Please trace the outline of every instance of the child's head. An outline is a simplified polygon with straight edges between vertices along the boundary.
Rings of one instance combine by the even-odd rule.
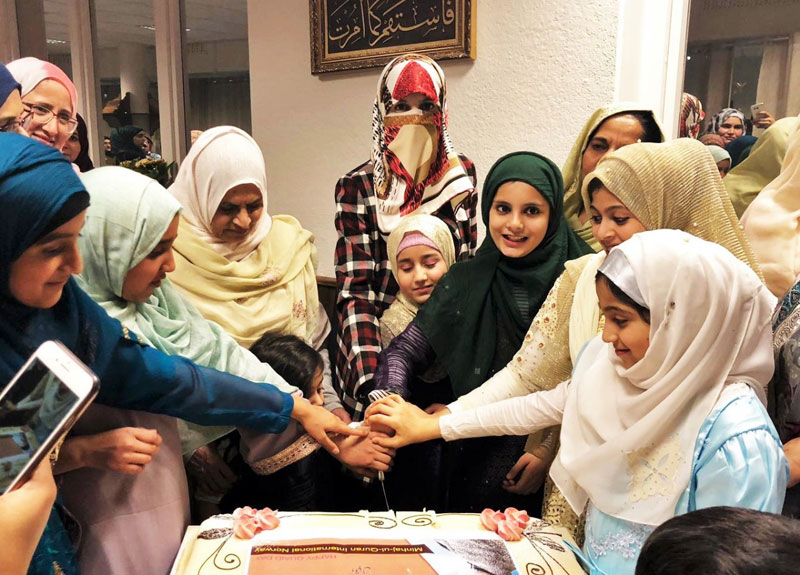
[[[504,257],[517,259],[526,257],[539,247],[545,240],[555,235],[563,217],[563,181],[559,168],[548,159],[532,152],[515,152],[502,157],[492,167],[486,177],[481,200],[482,215],[489,237]]]
[[[731,164],[732,162],[730,153],[725,149],[716,145],[707,145],[706,148],[710,152],[719,171],[720,176],[723,178],[727,175],[731,168]]]
[[[596,287],[600,308],[605,316],[605,323],[602,337],[604,341],[613,345],[616,356],[626,369],[631,367],[645,356],[650,340],[650,309],[636,301],[608,278],[603,272],[598,271],[596,275]]]
[[[391,266],[401,292],[406,299],[417,305],[421,305],[427,301],[439,280],[447,271],[454,260],[454,250],[452,237],[446,224],[433,215],[413,215],[405,217],[390,235],[387,244]]]
[[[761,574],[782,575],[797,572],[800,561],[800,521],[786,517],[743,508],[725,507],[711,507],[675,517],[660,525],[645,542],[637,562],[635,575],[678,575],[701,574],[739,575]]]
[[[647,229],[618,197],[611,193],[601,180],[594,178],[589,181],[587,188],[588,196],[590,203],[590,210],[591,230],[594,237],[607,252],[635,234]]]
[[[289,383],[298,387],[312,405],[322,406],[323,402],[321,385],[322,385],[324,365],[322,357],[319,352],[307,344],[299,337],[292,335],[284,335],[267,332],[249,350],[261,361],[267,363],[282,377]]]

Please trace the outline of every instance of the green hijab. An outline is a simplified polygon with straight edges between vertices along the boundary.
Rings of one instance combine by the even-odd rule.
[[[590,248],[571,231],[564,217],[563,204],[564,189],[560,171],[554,163],[543,156],[530,152],[515,152],[500,158],[489,171],[484,184],[481,202],[482,219],[488,227],[492,203],[500,185],[513,181],[525,182],[538,190],[550,205],[549,223],[545,236],[537,248],[522,258],[504,257],[488,234],[473,260],[455,264],[440,281],[428,302],[422,306],[415,320],[446,368],[456,396],[460,396],[476,388],[489,378],[492,365],[506,364],[521,345],[531,319],[537,312],[555,281],[564,269],[564,262],[592,252]],[[523,317],[516,303],[513,286],[522,287],[527,294],[530,317]],[[514,349],[506,357],[497,357],[497,333],[502,330]]]
[[[200,365],[231,373],[255,382],[268,382],[287,392],[296,391],[267,364],[259,361],[252,353],[238,345],[220,326],[207,320],[165,279],[148,301],[141,303],[128,302],[122,298],[122,287],[128,271],[137,265],[155,248],[181,209],[181,204],[156,181],[134,171],[109,165],[81,175],[81,179],[90,195],[91,203],[79,243],[84,263],[83,271],[76,279],[81,288],[109,314],[138,336],[141,341],[170,355],[179,355],[190,359]],[[198,426],[186,424],[190,431],[182,434],[184,453],[190,452],[226,433],[232,428]]]

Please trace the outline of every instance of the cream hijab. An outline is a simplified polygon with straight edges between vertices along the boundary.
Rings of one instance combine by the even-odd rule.
[[[733,168],[724,179],[724,184],[737,215],[742,216],[749,205],[767,184],[779,175],[786,155],[790,137],[794,133],[798,123],[798,117],[789,117],[778,120],[759,137],[747,158]]]
[[[204,240],[210,248],[229,260],[240,261],[252,253],[261,243],[270,231],[271,219],[267,211],[267,189],[264,159],[258,144],[244,130],[231,126],[219,126],[203,132],[190,149],[169,191],[176,197],[183,207],[183,219],[196,236]],[[255,227],[245,239],[237,243],[231,243],[216,237],[211,231],[211,222],[225,194],[231,189],[240,184],[254,184],[261,192],[264,206],[262,215]]]
[[[238,128],[218,127],[206,131],[198,138],[182,166],[175,183],[169,189],[183,206],[178,237],[174,245],[176,269],[170,276],[171,281],[205,318],[221,325],[239,344],[249,348],[267,331],[296,335],[310,343],[317,326],[319,305],[316,282],[317,253],[312,234],[301,227],[295,218],[285,215],[271,217],[266,213],[267,201],[263,155],[253,139]],[[216,238],[210,233],[210,221],[226,191],[243,182],[255,183],[264,194],[264,211],[255,229],[241,243],[230,244]]]
[[[410,233],[420,233],[433,242],[437,247],[448,270],[455,261],[455,250],[451,232],[446,224],[436,216],[424,214],[415,214],[402,219],[388,237],[387,242],[387,249],[390,265],[393,275],[397,278],[397,250],[403,238]],[[381,316],[381,335],[383,344],[387,345],[392,337],[402,332],[416,316],[420,306],[405,296],[402,292],[398,291],[395,301]]]
[[[699,141],[687,138],[681,138],[663,144],[639,143],[621,148],[601,159],[594,171],[585,178],[582,193],[587,212],[589,208],[588,184],[597,179],[631,211],[647,230],[671,229],[682,230],[700,238],[723,246],[758,273],[759,269],[749,244],[740,227],[712,156]],[[594,284],[595,273],[604,260],[605,255],[601,253],[591,257],[578,280],[570,318],[570,348],[573,365],[583,344],[596,335],[600,316]]]
[[[612,250],[600,270],[625,292],[650,310],[650,346],[642,359],[627,370],[615,358],[612,347],[597,336],[587,345],[573,373],[563,417],[560,451],[550,474],[576,512],[582,511],[589,500],[605,514],[642,524],[657,525],[674,515],[676,503],[691,479],[692,454],[700,427],[715,405],[725,384],[746,382],[765,403],[764,389],[773,372],[770,318],[775,300],[752,270],[721,246],[673,229],[642,232]]]
[[[764,275],[767,286],[775,296],[782,298],[794,284],[800,272],[800,120],[796,120],[797,126],[789,141],[788,149],[779,175],[762,190],[743,214],[741,222],[745,232],[751,243]]]

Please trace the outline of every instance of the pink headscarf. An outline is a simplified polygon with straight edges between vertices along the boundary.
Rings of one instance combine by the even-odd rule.
[[[33,90],[40,82],[46,79],[54,80],[64,86],[69,93],[72,115],[75,116],[77,112],[77,91],[75,86],[66,74],[57,66],[49,62],[32,57],[24,57],[8,63],[6,67],[21,85],[21,96],[23,97]]]

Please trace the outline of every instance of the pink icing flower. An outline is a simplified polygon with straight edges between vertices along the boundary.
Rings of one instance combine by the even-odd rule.
[[[234,532],[237,537],[243,539],[251,539],[259,532],[265,530],[271,530],[279,527],[280,521],[275,512],[269,508],[257,510],[247,506],[242,508],[238,508],[233,512],[234,522]]]
[[[517,541],[522,538],[523,528],[516,523],[518,522],[511,520],[507,520],[499,523],[498,525],[497,532],[500,537],[507,541]]]
[[[507,541],[515,541],[521,539],[524,530],[530,522],[530,518],[525,510],[519,510],[510,506],[503,512],[490,509],[484,509],[480,516],[481,524],[487,529],[495,532]]]
[[[234,520],[234,533],[237,538],[244,539],[252,539],[258,530],[254,520],[249,517],[241,517]]]

